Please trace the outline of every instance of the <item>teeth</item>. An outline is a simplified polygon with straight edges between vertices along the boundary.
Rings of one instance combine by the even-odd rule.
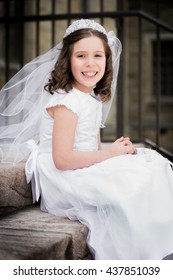
[[[87,76],[91,77],[96,75],[96,72],[83,72],[84,75]]]

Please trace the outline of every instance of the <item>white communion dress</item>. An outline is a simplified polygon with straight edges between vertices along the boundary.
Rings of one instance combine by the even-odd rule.
[[[56,168],[52,158],[52,138],[53,120],[45,109],[57,105],[64,105],[78,115],[78,122],[75,135],[74,146],[74,151],[96,151],[98,148],[98,133],[101,126],[102,116],[102,104],[100,101],[89,94],[84,93],[76,89],[72,89],[68,94],[58,94],[50,95],[50,101],[44,110],[41,128],[40,143],[39,147],[34,147],[26,164],[26,175],[28,180],[32,182],[33,199],[37,201],[41,195],[41,209],[55,215],[62,216],[77,220],[88,227],[89,231],[87,242],[94,259],[100,259],[128,260],[137,259],[161,259],[173,252],[173,173],[170,162],[154,150],[142,148],[138,148],[138,153],[135,155],[124,155],[115,157],[89,167],[80,169],[63,171]]]

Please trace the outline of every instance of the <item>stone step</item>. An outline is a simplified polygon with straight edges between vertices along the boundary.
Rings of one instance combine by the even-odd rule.
[[[38,205],[34,205],[9,215],[0,220],[0,260],[92,260],[92,257],[87,246],[86,242],[88,231],[87,227],[81,224],[80,222],[61,217],[54,216],[41,211]],[[166,260],[173,260],[173,254],[172,254],[164,258]]]
[[[7,164],[0,164],[0,213],[0,217],[4,215],[23,208],[29,205],[32,205],[32,199],[31,186],[26,181],[24,167],[25,169],[25,164],[26,163],[22,162],[15,165]]]
[[[4,217],[0,220],[0,260],[27,260],[25,259],[40,260],[46,259],[51,260],[74,260],[93,259],[87,247],[86,240],[88,231],[87,227],[76,221],[72,221],[67,218],[59,217],[51,215],[40,210],[37,204],[16,212]]]

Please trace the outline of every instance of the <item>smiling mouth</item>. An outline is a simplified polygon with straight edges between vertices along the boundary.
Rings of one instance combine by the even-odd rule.
[[[97,72],[82,72],[83,75],[87,77],[92,77],[96,76]]]

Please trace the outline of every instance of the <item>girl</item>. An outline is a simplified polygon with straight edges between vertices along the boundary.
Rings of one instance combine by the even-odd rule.
[[[32,100],[32,93],[28,93],[28,88],[33,85],[33,78],[36,83],[32,89],[37,97],[36,101],[24,120],[24,129],[20,130],[14,141],[10,146],[10,153],[6,156],[16,163],[31,151],[30,155],[27,160],[25,169],[28,182],[31,181],[34,201],[41,197],[41,209],[55,215],[76,219],[87,226],[89,230],[87,242],[94,259],[161,259],[173,252],[173,175],[169,161],[153,150],[135,148],[128,137],[121,137],[105,149],[101,150],[100,135],[100,128],[104,126],[105,120],[109,110],[116,84],[121,48],[121,44],[113,33],[107,33],[103,27],[93,20],[81,20],[73,22],[66,31],[63,41],[57,48],[44,56],[44,63],[42,57],[36,60],[37,65],[31,62],[30,66],[34,65],[30,74],[26,78],[22,97],[24,98],[23,105]],[[46,73],[54,61],[55,65],[44,87],[45,91],[40,98],[39,85],[43,87],[45,80],[38,81],[41,74],[42,65]],[[18,104],[18,116],[23,111]],[[36,120],[33,119],[34,109],[37,114]],[[12,153],[15,146],[15,155]]]

